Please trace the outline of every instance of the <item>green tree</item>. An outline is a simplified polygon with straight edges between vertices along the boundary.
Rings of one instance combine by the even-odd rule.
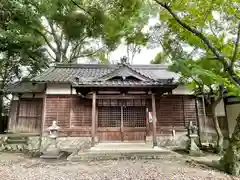
[[[223,98],[223,87],[227,85],[227,79],[224,72],[221,71],[222,67],[221,63],[211,62],[209,64],[208,60],[203,59],[195,60],[178,59],[174,61],[170,68],[172,70],[180,74],[180,79],[183,83],[188,85],[194,91],[195,95],[203,95],[206,101],[211,107],[211,111],[215,129],[217,134],[216,152],[221,153],[223,149],[223,135],[219,123],[216,112],[216,108],[217,106]]]
[[[0,24],[0,83],[0,119],[1,121],[3,110],[3,99],[7,94],[6,87],[18,79],[22,78],[22,73],[23,67],[27,71],[32,75],[34,75],[47,66],[49,62],[45,55],[45,50],[42,45],[43,45],[43,41],[40,39],[35,37],[34,34],[30,33],[28,28],[22,28],[22,26],[15,22],[11,20],[11,13],[6,10],[8,9],[0,9],[0,13],[2,14]]]
[[[189,45],[189,46],[197,49],[202,52],[201,54],[208,60],[219,62],[223,65],[224,71],[226,71],[229,76],[229,80],[237,86],[239,86],[238,76],[235,66],[240,54],[239,51],[240,27],[240,18],[239,3],[236,1],[226,1],[222,0],[216,1],[210,1],[204,0],[200,1],[182,0],[167,1],[161,0],[154,0],[159,6],[161,10],[159,13],[161,22],[165,22],[167,26],[181,41],[182,45]]]
[[[240,6],[239,1],[234,0],[232,1],[221,0],[211,1],[203,0],[199,1],[185,0],[172,0],[168,1],[164,0],[154,0],[159,8],[160,21],[166,23],[168,27],[180,41],[179,41],[182,47],[186,45],[196,50],[199,53],[195,53],[196,59],[205,59],[208,68],[212,66],[209,65],[212,63],[220,64],[209,71],[211,75],[209,79],[215,78],[215,71],[217,68],[217,73],[221,78],[225,85],[228,89],[228,93],[239,97],[240,93],[239,94],[240,87],[238,62],[240,57],[239,49],[240,31]],[[230,141],[230,145],[224,157],[224,165],[226,172],[236,175],[240,175],[239,164],[239,140],[240,112],[237,119],[237,125]],[[206,73],[208,72],[204,71],[202,72]]]
[[[32,33],[42,38],[47,46],[48,55],[52,60],[54,62],[73,62],[83,57],[90,57],[100,54],[97,52],[106,52],[114,50],[118,45],[122,39],[126,40],[131,31],[139,34],[140,29],[139,25],[143,24],[147,21],[146,17],[141,15],[142,9],[145,7],[137,0],[129,1],[125,0],[109,1],[111,0],[100,1],[96,0],[92,1],[88,0],[84,1],[80,0],[29,0],[5,0],[2,6],[12,14],[12,20],[32,30]]]

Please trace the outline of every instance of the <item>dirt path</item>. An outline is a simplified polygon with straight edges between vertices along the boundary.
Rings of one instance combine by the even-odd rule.
[[[0,156],[0,179],[3,180],[93,180],[114,180],[118,179],[123,180],[212,180],[225,180],[240,179],[240,178],[232,177],[220,172],[205,168],[191,166],[183,160],[175,160],[171,159],[159,160],[152,160],[114,161],[85,162],[71,163],[64,161],[43,161],[39,159],[32,159],[19,154],[12,154],[2,153]]]

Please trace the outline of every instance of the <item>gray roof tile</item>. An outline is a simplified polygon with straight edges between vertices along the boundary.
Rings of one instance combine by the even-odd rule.
[[[167,66],[159,65],[122,65],[107,65],[85,64],[60,64],[52,67],[47,70],[29,81],[24,81],[18,82],[7,88],[9,92],[18,93],[24,93],[29,92],[38,93],[43,92],[45,87],[43,83],[70,83],[74,86],[96,87],[100,86],[105,87],[146,87],[159,86],[173,84],[173,77],[176,81],[178,79],[178,75],[175,73],[168,70]],[[137,79],[110,79],[119,75],[126,75],[134,76]],[[38,82],[34,84],[30,81]]]
[[[120,67],[117,65],[108,65],[86,64],[70,64],[66,65],[64,64],[60,64],[56,66],[49,69],[40,75],[32,79],[33,80],[39,82],[65,83],[70,83],[75,80],[76,76],[77,77],[84,81],[90,81],[99,79],[105,75],[109,74],[115,70]],[[163,79],[178,79],[178,75],[176,73],[172,72],[167,69],[167,66],[159,65],[154,65],[156,64],[152,65],[131,65],[130,67],[138,73],[149,78],[154,80]]]
[[[8,87],[7,86],[7,91],[13,93],[39,93],[44,92],[45,88],[44,84],[43,83],[37,84],[39,83],[33,84],[32,82],[28,82],[20,81],[22,82],[18,82]]]

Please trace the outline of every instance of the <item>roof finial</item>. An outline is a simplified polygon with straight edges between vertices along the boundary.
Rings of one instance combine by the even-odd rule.
[[[128,58],[125,56],[124,56],[120,59],[121,63],[122,64],[127,64]]]

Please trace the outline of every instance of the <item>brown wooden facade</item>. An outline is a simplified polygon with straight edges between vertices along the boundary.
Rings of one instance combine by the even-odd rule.
[[[154,137],[164,135],[172,135],[173,131],[176,133],[181,132],[186,132],[186,128],[189,122],[192,121],[196,124],[198,124],[198,120],[202,118],[200,101],[193,96],[181,95],[173,95],[155,96],[155,104],[152,99],[152,95],[144,96],[139,95],[125,96],[120,99],[114,99],[115,95],[102,96],[95,95],[96,98],[83,98],[77,95],[47,95],[43,98],[31,98],[27,99],[21,98],[18,100],[12,101],[11,110],[11,119],[9,128],[13,130],[17,129],[22,132],[35,132],[33,133],[45,131],[52,123],[55,119],[60,127],[60,136],[74,136],[76,137],[91,136],[99,141],[145,141],[147,136],[153,136],[153,140],[155,142]],[[149,121],[149,112],[154,112],[154,104],[156,108],[156,114],[155,125],[154,122],[154,113],[152,113],[152,121]]]
[[[40,95],[35,97],[34,93],[29,93],[29,88],[23,91],[32,95],[24,99],[24,93],[15,92],[15,96],[18,95],[18,100],[13,100],[11,104],[9,130],[15,132],[27,132],[44,134],[53,121],[57,121],[57,124],[60,128],[60,136],[81,137],[91,137],[92,143],[108,141],[112,142],[117,141],[146,141],[147,137],[152,137],[153,146],[157,145],[157,136],[174,136],[177,134],[183,134],[187,132],[187,127],[190,121],[199,126],[199,131],[203,131],[207,128],[213,128],[213,123],[211,120],[211,114],[205,113],[201,99],[189,94],[174,94],[172,90],[178,87],[177,83],[174,83],[172,78],[163,78],[167,72],[166,68],[152,66],[147,67],[133,67],[123,64],[112,69],[108,66],[90,65],[85,65],[57,67],[53,70],[49,70],[50,74],[35,80],[44,87],[40,90],[33,84],[32,90]],[[56,87],[67,78],[65,93],[61,94],[56,90],[50,93],[48,90],[52,87]],[[221,123],[222,129],[227,129],[227,122],[223,119]],[[63,72],[64,78],[60,76],[58,72]],[[154,74],[160,74],[153,79]],[[79,74],[85,77],[82,80]],[[77,78],[72,74],[78,74]],[[56,83],[45,83],[53,81]]]

